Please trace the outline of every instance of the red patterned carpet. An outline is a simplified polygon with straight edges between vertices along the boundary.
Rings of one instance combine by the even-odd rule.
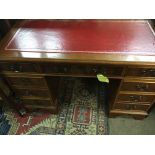
[[[49,113],[38,110],[37,109],[26,116],[25,117],[21,117],[12,109],[4,107],[0,112],[0,134],[7,135],[5,134],[17,135],[21,134],[40,135],[44,134],[61,135],[101,135],[108,134],[108,124],[105,109],[106,104],[105,97],[105,87],[95,79],[69,79],[67,78],[62,81],[64,82],[63,87],[60,92],[60,96],[59,97],[61,105],[61,110],[58,115],[53,115]]]

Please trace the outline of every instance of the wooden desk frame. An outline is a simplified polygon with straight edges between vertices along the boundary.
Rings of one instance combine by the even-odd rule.
[[[74,77],[91,77],[96,78],[97,71],[92,70],[89,74],[84,73],[85,66],[97,66],[97,69],[101,67],[108,67],[112,68],[111,72],[113,72],[115,69],[117,67],[122,69],[120,75],[111,74],[107,75],[110,79],[110,85],[115,89],[111,93],[109,101],[110,109],[109,116],[127,115],[131,115],[135,118],[140,119],[145,118],[148,114],[154,103],[155,99],[155,93],[153,87],[155,87],[155,55],[131,55],[115,53],[111,54],[106,53],[102,54],[78,53],[54,53],[48,52],[44,53],[40,51],[36,52],[32,51],[19,51],[15,50],[9,51],[5,50],[6,45],[9,39],[13,36],[23,23],[17,23],[11,30],[1,43],[0,46],[0,53],[1,73],[6,79],[13,90],[16,94],[15,88],[12,85],[9,79],[17,78],[38,78],[42,79],[47,87],[43,89],[48,90],[50,99],[51,105],[46,107],[40,106],[35,106],[38,108],[49,109],[52,113],[57,113],[59,108],[57,101],[57,93],[56,89],[59,84],[59,78],[54,78],[57,77],[69,76]],[[22,65],[28,64],[32,64],[35,69],[35,72],[22,72],[14,70],[5,70],[6,66],[13,64]],[[58,68],[63,68],[63,71],[54,73],[54,72],[45,71],[44,65],[54,65]],[[133,86],[136,82],[135,88],[137,85],[137,90],[122,90],[126,81],[130,81]],[[68,72],[64,66],[67,65],[72,66],[76,68],[76,66],[81,67],[81,73],[74,72]],[[143,90],[143,87],[147,86],[147,83],[152,90],[151,92],[148,87],[148,89]],[[139,85],[136,83],[139,79],[140,81]],[[36,108],[33,105],[28,108]],[[132,73],[132,69],[137,71],[133,72]],[[152,29],[151,27],[152,32],[154,33]],[[122,97],[122,93],[124,96]]]

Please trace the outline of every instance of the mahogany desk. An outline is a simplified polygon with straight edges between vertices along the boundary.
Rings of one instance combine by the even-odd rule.
[[[148,21],[142,20],[76,20],[26,20],[16,25],[8,34],[1,43],[0,48],[0,73],[12,92],[16,103],[23,105],[27,108],[38,108],[47,109],[54,113],[58,110],[57,96],[60,77],[66,76],[79,77],[92,77],[96,78],[97,73],[102,73],[110,79],[109,87],[111,92],[109,94],[110,116],[125,115],[130,115],[136,118],[143,118],[147,116],[155,100],[155,38],[154,33]]]

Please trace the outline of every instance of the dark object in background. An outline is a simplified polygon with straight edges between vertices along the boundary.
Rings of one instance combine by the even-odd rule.
[[[9,20],[0,20],[0,39],[2,39],[6,33],[10,30],[11,26]]]
[[[155,19],[150,19],[152,20],[149,20],[152,27],[155,32]]]
[[[1,19],[0,22],[0,41],[11,28],[18,20],[12,19]]]

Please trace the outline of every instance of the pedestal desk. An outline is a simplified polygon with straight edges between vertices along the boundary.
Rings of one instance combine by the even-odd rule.
[[[109,116],[130,115],[136,118],[143,118],[147,116],[155,100],[155,38],[154,33],[148,21],[144,20],[24,20],[13,27],[12,29],[2,41],[0,47],[0,71],[1,77],[8,86],[11,91],[10,96],[13,96],[14,101],[17,105],[19,104],[29,109],[38,108],[49,110],[53,113],[58,113],[59,105],[57,101],[58,88],[60,84],[60,77],[75,77],[96,78],[97,73],[101,73],[110,79],[109,86]]]

